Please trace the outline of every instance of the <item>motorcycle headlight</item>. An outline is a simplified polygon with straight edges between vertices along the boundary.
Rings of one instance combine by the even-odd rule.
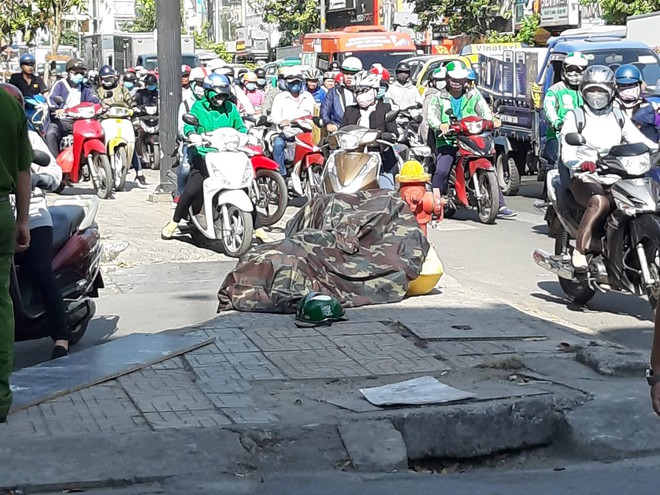
[[[358,147],[360,141],[360,137],[350,133],[345,133],[337,136],[337,140],[341,148],[348,149],[354,149]]]
[[[473,122],[464,122],[465,126],[467,130],[470,134],[479,134],[482,132],[483,126],[483,121],[475,121]]]
[[[157,107],[155,106],[146,106],[145,109],[147,115],[156,115],[157,113]]]

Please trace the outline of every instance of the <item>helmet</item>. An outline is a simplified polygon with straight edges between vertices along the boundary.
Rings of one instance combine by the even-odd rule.
[[[7,83],[0,83],[0,88],[4,90],[11,96],[16,99],[16,100],[23,109],[24,107],[24,98],[22,92],[15,86],[11,84]]]
[[[395,75],[396,73],[405,72],[410,73],[411,71],[410,65],[406,62],[402,61],[397,64],[395,68]]]
[[[30,65],[34,65],[36,62],[34,55],[29,53],[25,53],[27,54],[22,55],[19,60],[19,64],[22,66],[23,65],[29,64]]]
[[[571,66],[578,67],[585,70],[588,65],[588,59],[580,52],[571,52],[564,58],[563,63],[564,68]]]
[[[113,76],[113,77],[117,75],[115,71],[111,66],[107,65],[103,65],[99,70],[98,75],[102,78]]]
[[[338,61],[334,61],[330,64],[329,69],[329,70],[335,72],[341,70],[341,65]]]
[[[149,73],[145,76],[144,80],[144,84],[147,85],[154,85],[158,83],[158,81],[155,74]]]
[[[238,70],[236,76],[237,81],[241,81],[243,80],[243,76],[249,72],[248,69],[244,68],[242,68]]]
[[[378,89],[380,85],[380,80],[381,78],[377,75],[364,71],[362,71],[355,76],[355,80],[354,84],[357,90],[359,88],[369,88]]]
[[[80,60],[75,58],[71,58],[66,64],[65,70],[68,72],[72,70],[79,70],[86,71],[87,69],[83,61]]]
[[[201,67],[194,67],[190,72],[189,78],[193,81],[200,83],[202,83],[207,76],[209,75],[207,70],[205,68]]]
[[[187,65],[183,64],[181,67],[181,72],[182,76],[185,75],[189,75],[191,72],[191,67]]]
[[[617,85],[622,85],[641,84],[643,80],[642,75],[639,69],[635,66],[631,64],[624,64],[617,69],[615,73],[615,81]]]
[[[302,73],[300,69],[296,67],[289,67],[289,69],[284,75],[284,79],[288,81],[297,80],[303,81],[303,77]]]
[[[586,69],[583,74],[580,84],[580,92],[584,100],[585,104],[594,110],[601,110],[607,107],[610,103],[614,95],[615,87],[615,79],[614,74],[610,68],[602,65],[594,65]],[[607,98],[601,97],[595,93],[588,90],[598,89],[607,93]]]
[[[130,70],[123,74],[123,80],[126,82],[133,82],[133,83],[137,81],[137,77],[134,71],[130,71]]]
[[[260,67],[261,68],[257,68],[254,72],[256,75],[258,80],[259,79],[265,79],[266,75],[266,73],[264,69]]]
[[[220,58],[216,58],[211,60],[206,64],[207,71],[214,72],[215,70],[226,66],[226,62]]]
[[[244,82],[246,83],[251,82],[256,83],[258,79],[256,73],[250,71],[246,73],[245,73],[243,77]]]
[[[363,70],[363,65],[360,59],[356,57],[351,56],[346,58],[343,62],[341,66],[341,71],[351,73],[356,73]]]
[[[332,322],[346,320],[345,312],[335,297],[315,292],[311,292],[302,298],[299,303],[295,319],[295,324],[300,327],[312,327],[322,325],[331,325]]]
[[[384,68],[381,64],[375,63],[377,64],[373,64],[369,72],[372,74],[376,74],[376,75],[380,76],[381,79],[389,82],[391,76],[388,70]]]
[[[317,68],[309,68],[303,72],[303,78],[306,80],[317,80],[321,79],[322,75],[322,72]]]
[[[229,80],[226,76],[214,73],[210,75],[204,79],[203,88],[206,90],[213,90],[219,94],[227,96],[231,94],[231,89]]]
[[[468,69],[468,73],[467,80],[470,81],[476,81],[477,78],[476,75],[475,71],[472,69]]]
[[[228,80],[230,83],[232,82],[234,73],[232,68],[228,67],[221,67],[212,71],[212,73],[225,76]]]
[[[283,77],[290,71],[291,67],[285,66],[280,66],[277,73],[278,75],[278,77]]]
[[[565,57],[562,64],[563,69],[562,74],[562,78],[567,85],[575,87],[579,85],[583,72],[588,65],[588,59],[580,52],[572,52]]]
[[[323,73],[323,79],[324,81],[329,79],[333,79],[334,81],[335,76],[336,75],[329,71]]]
[[[447,73],[447,77],[451,79],[460,80],[464,80],[468,78],[469,74],[468,70],[465,66],[461,61],[456,60],[448,63],[446,67]]]
[[[447,71],[446,67],[441,67],[433,71],[432,76],[431,76],[433,80],[445,80],[447,76]]]

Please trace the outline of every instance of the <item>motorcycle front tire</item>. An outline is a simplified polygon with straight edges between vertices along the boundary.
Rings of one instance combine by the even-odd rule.
[[[153,154],[152,167],[150,167],[154,170],[160,170],[161,155],[160,146],[159,144],[154,144],[152,148],[153,150]]]
[[[116,160],[118,160],[121,165],[119,181],[116,187],[118,191],[124,191],[128,169],[130,168],[130,164],[128,160],[128,156],[126,148],[123,146],[115,150]]]
[[[93,181],[99,198],[102,199],[108,199],[112,196],[114,183],[114,177],[111,165],[107,155],[104,153],[93,152],[92,157],[92,163],[96,170],[96,174],[99,179],[99,182]]]
[[[266,226],[270,226],[275,224],[284,216],[288,203],[288,194],[286,182],[278,171],[261,169],[256,172],[255,180],[258,188],[258,183],[262,180],[271,182],[277,187],[277,205],[273,214],[267,215],[258,211],[258,215],[261,225]]]
[[[495,172],[494,172],[481,169],[477,171],[479,184],[482,190],[481,192],[488,197],[490,207],[488,208],[480,201],[477,200],[477,207],[479,219],[483,224],[492,224],[495,222],[499,209],[499,186]]]
[[[577,304],[585,304],[593,298],[595,292],[588,283],[586,278],[578,282],[573,281],[558,277],[559,284],[568,299]],[[564,227],[560,223],[560,227],[556,234],[555,243],[555,255],[572,255],[573,248],[570,244],[570,236],[566,231]]]
[[[247,252],[251,246],[253,235],[254,227],[251,213],[240,210],[236,205],[227,205],[227,212],[229,216],[229,223],[233,230],[234,225],[239,222],[242,223],[243,229],[242,237],[237,245],[231,245],[230,240],[230,233],[226,233],[223,229],[223,218],[221,214],[217,220],[216,230],[222,232],[221,241],[224,251],[227,256],[237,258]]]

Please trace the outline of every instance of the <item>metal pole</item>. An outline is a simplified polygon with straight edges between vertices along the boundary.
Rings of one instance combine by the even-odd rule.
[[[157,192],[164,193],[171,193],[174,189],[176,182],[176,178],[172,170],[174,158],[170,156],[176,148],[178,108],[182,98],[182,91],[180,74],[182,61],[181,52],[181,6],[179,1],[167,0],[156,0],[156,15],[158,35],[157,43],[160,99],[159,107],[160,125],[161,164],[160,175],[160,184]]]
[[[320,0],[320,32],[325,32],[326,28],[326,0]]]

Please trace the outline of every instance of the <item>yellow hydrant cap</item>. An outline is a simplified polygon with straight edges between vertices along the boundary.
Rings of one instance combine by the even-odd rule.
[[[409,160],[403,164],[400,173],[396,177],[397,182],[426,182],[431,180],[431,175],[425,172],[422,164],[416,160]]]

